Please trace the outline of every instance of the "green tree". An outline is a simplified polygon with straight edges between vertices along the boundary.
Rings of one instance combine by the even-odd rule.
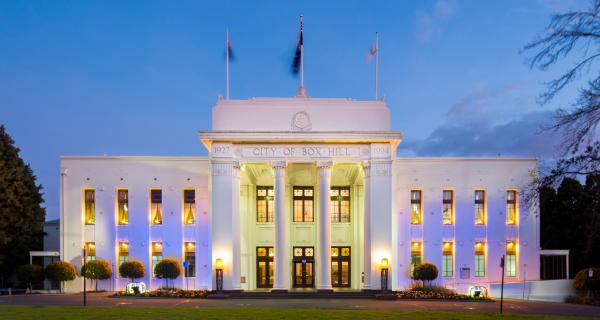
[[[119,275],[124,278],[129,278],[133,283],[137,278],[141,278],[145,276],[145,268],[143,263],[139,261],[135,260],[131,260],[121,264],[119,267]]]
[[[0,130],[0,265],[0,287],[5,286],[3,280],[15,272],[18,266],[27,263],[29,250],[41,250],[43,237],[43,225],[45,218],[45,209],[41,207],[43,200],[41,191],[42,187],[36,184],[35,177],[29,165],[20,158],[18,148],[14,146],[14,141],[6,131],[2,124]]]
[[[438,277],[438,268],[434,264],[430,263],[422,263],[414,268],[413,273],[413,279],[417,280],[422,281],[423,286],[424,286],[434,280]]]
[[[166,284],[169,288],[169,280],[177,279],[181,273],[181,267],[178,261],[171,258],[167,258],[160,261],[156,266],[156,277],[160,279],[165,279],[167,283]]]
[[[17,271],[17,276],[20,282],[27,285],[28,289],[32,290],[34,284],[38,284],[44,281],[44,270],[42,266],[33,264],[27,264],[20,267]]]
[[[98,291],[98,281],[103,280],[110,279],[112,275],[112,269],[108,261],[101,259],[92,260],[87,262],[81,269],[81,275],[86,277],[88,279],[94,280],[95,286],[95,290]]]
[[[52,281],[56,281],[61,282],[61,290],[62,292],[63,282],[68,281],[74,280],[76,277],[76,269],[74,265],[68,262],[62,261],[56,261],[47,265],[45,269],[46,278]]]
[[[570,251],[569,258],[570,272],[569,277],[573,278],[577,271],[588,267],[600,265],[600,257],[597,253],[600,249],[600,175],[588,175],[584,186],[578,180],[571,178],[565,178],[556,190],[550,187],[540,188],[540,213],[541,245],[543,249],[566,249]]]

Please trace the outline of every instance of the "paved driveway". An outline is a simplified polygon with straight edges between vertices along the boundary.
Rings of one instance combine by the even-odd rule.
[[[499,302],[472,302],[450,301],[422,301],[408,300],[382,301],[363,299],[279,299],[275,300],[261,299],[236,299],[222,300],[200,299],[148,298],[114,298],[107,294],[88,294],[88,306],[105,306],[162,307],[201,307],[242,308],[314,308],[403,310],[444,311],[475,312],[489,312],[494,313],[499,311]],[[593,316],[600,317],[600,307],[588,306],[560,303],[525,301],[517,300],[505,300],[504,307],[505,312],[510,313],[557,315],[584,316]],[[0,305],[82,305],[82,294],[34,294],[26,295],[0,296]]]

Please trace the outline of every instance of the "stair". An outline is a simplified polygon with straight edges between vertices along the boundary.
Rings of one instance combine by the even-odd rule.
[[[265,292],[241,292],[229,294],[230,298],[235,299],[375,299],[378,292],[347,291],[322,292],[312,291],[292,291],[281,293],[274,293],[263,291]]]

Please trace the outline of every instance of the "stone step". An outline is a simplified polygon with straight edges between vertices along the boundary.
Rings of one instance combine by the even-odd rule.
[[[317,298],[322,299],[372,299],[376,298],[377,292],[354,292],[350,291],[346,292],[297,292],[291,291],[289,292],[280,293],[262,292],[246,292],[230,293],[229,296],[234,299],[313,299]]]

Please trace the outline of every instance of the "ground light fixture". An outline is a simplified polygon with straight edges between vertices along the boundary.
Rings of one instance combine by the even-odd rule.
[[[388,280],[389,260],[386,258],[382,258],[379,264],[381,271],[381,291],[385,293],[388,289]]]
[[[215,262],[216,272],[216,289],[218,293],[222,293],[223,289],[223,270],[224,266],[223,261],[221,258],[217,258]]]

